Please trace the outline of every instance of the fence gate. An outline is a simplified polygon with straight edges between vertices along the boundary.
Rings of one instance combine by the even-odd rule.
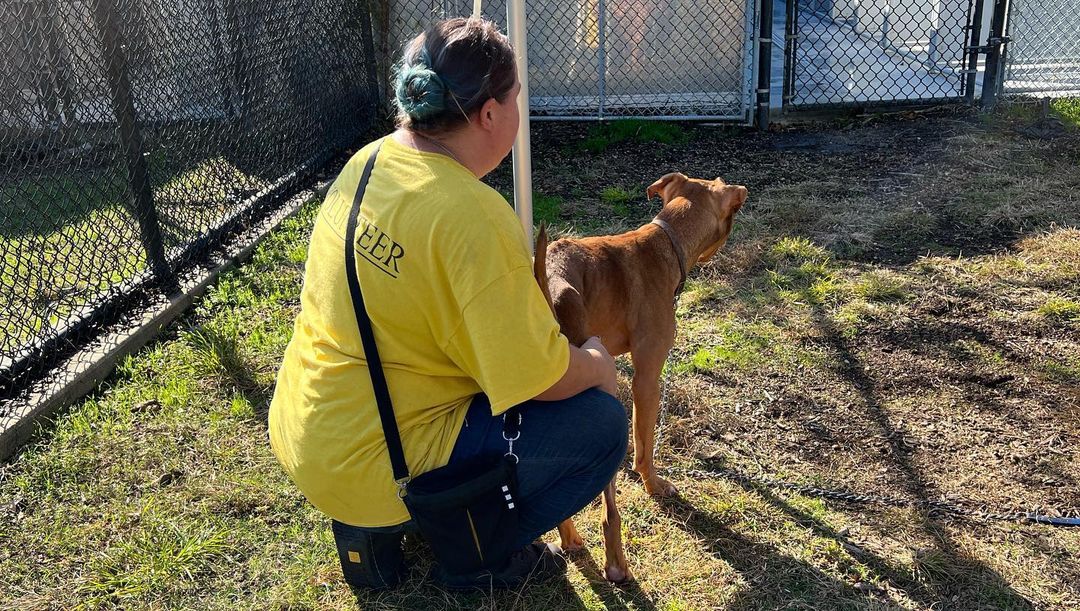
[[[965,98],[975,87],[974,71],[968,73],[968,40],[977,40],[982,18],[981,14],[972,19],[973,8],[979,0],[892,0],[869,2],[857,0],[787,0],[787,38],[785,50],[784,108],[791,109],[884,103],[892,104],[955,101]]]
[[[531,111],[534,118],[567,119],[627,117],[711,119],[750,123],[753,105],[752,84],[756,53],[753,34],[756,16],[756,0],[699,0],[532,0],[528,3],[527,18]],[[386,14],[376,20],[384,58],[383,79],[390,79],[390,63],[399,59],[403,44],[436,18],[471,15],[473,0],[404,0],[384,3]],[[483,16],[496,22],[505,32],[506,0],[483,1]]]
[[[1011,40],[1007,47],[1003,90],[1005,94],[1080,95],[1080,3],[1076,0],[1011,0],[1009,8],[1008,33]]]

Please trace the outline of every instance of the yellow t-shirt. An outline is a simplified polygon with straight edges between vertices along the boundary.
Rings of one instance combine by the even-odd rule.
[[[472,396],[486,392],[495,415],[542,392],[561,378],[569,364],[569,347],[533,278],[527,240],[510,205],[496,192],[451,158],[409,148],[385,137],[364,197],[356,236],[357,273],[380,352],[409,469],[413,476],[447,464]],[[344,237],[347,219],[363,167],[375,144],[365,146],[345,166],[329,192],[314,224],[295,332],[285,352],[269,414],[270,441],[276,456],[308,500],[325,514],[347,524],[368,527],[395,525],[408,520],[408,513],[398,497],[344,272]]]

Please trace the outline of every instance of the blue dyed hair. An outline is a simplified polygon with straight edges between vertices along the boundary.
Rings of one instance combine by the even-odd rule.
[[[430,66],[430,61],[425,50],[414,64],[408,65],[403,64],[398,71],[395,88],[396,101],[400,110],[416,121],[423,121],[438,116],[446,109],[447,95],[453,95],[453,93],[443,80]]]
[[[423,132],[436,133],[450,130],[463,123],[488,100],[493,98],[503,101],[516,82],[516,71],[513,52],[508,40],[493,23],[480,19],[457,18],[436,22],[408,44],[396,72],[394,86],[399,126]]]

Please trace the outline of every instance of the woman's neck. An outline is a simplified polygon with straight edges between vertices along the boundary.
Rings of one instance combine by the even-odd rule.
[[[408,129],[400,128],[391,135],[397,143],[420,151],[445,155],[453,159],[466,168],[478,178],[484,177],[490,170],[485,168],[480,155],[474,153],[475,145],[471,143],[472,138],[463,130],[459,130],[451,134],[436,137],[425,135]]]

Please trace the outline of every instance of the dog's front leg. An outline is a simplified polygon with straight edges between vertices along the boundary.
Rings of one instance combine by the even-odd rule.
[[[657,474],[653,458],[656,425],[660,406],[660,381],[663,365],[673,341],[673,332],[671,338],[666,340],[637,343],[632,349],[634,372],[632,388],[634,402],[633,411],[634,469],[641,477],[648,494],[668,497],[677,494],[675,486]]]
[[[605,560],[604,575],[608,581],[618,584],[625,583],[633,579],[623,548],[621,534],[621,517],[616,502],[616,481],[614,477],[603,492],[604,511],[602,516],[601,525],[604,539],[605,553]]]

